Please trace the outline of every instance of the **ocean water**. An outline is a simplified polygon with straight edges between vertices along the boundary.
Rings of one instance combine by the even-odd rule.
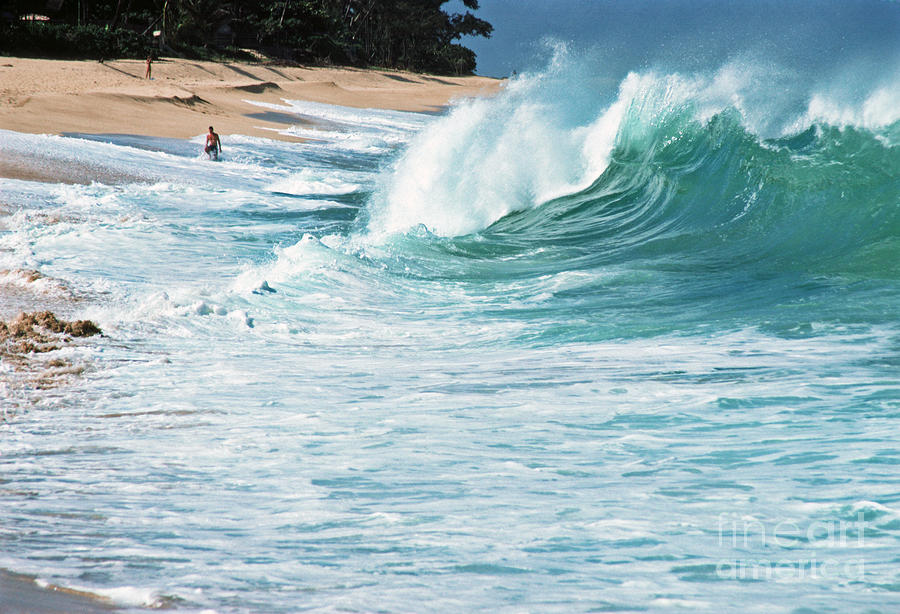
[[[216,164],[199,155],[203,135],[187,141],[116,135],[54,137],[0,131],[0,150],[122,177],[118,182],[71,185],[5,180],[0,181],[0,267],[6,288],[18,287],[99,325],[105,334],[51,353],[70,370],[47,386],[0,360],[0,567],[105,596],[126,608],[165,607],[188,612],[585,612],[589,611],[894,612],[900,607],[900,117],[898,81],[876,80],[849,95],[826,89],[789,90],[771,68],[735,61],[695,74],[638,70],[613,83],[590,75],[591,68],[562,52],[543,71],[516,76],[496,98],[459,102],[442,115],[352,109],[294,101],[259,109],[297,115],[298,143],[223,134],[224,158]]]

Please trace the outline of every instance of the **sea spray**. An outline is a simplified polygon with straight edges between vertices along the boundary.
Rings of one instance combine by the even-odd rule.
[[[855,101],[804,81],[779,99],[786,73],[734,62],[696,73],[639,68],[610,86],[598,67],[570,54],[539,74],[522,74],[496,99],[462,104],[444,117],[372,114],[357,130],[343,120],[365,111],[283,104],[329,123],[316,142],[288,143],[234,135],[226,141],[228,158],[214,165],[198,159],[196,143],[123,137],[120,143],[0,133],[13,151],[149,171],[151,182],[66,186],[20,181],[0,182],[5,215],[0,226],[0,262],[15,285],[55,280],[73,296],[65,317],[96,321],[106,336],[41,355],[82,370],[44,390],[0,360],[0,518],[0,567],[39,576],[43,582],[104,595],[125,606],[174,604],[189,611],[500,611],[673,610],[708,607],[726,612],[885,609],[895,601],[898,362],[898,207],[897,128],[874,80]],[[832,526],[857,534],[829,540]]]
[[[792,73],[747,57],[734,60],[708,74],[631,73],[622,81],[615,96],[596,88],[602,81],[585,79],[584,67],[571,60],[562,47],[546,72],[515,77],[498,97],[462,104],[417,136],[378,189],[370,207],[369,231],[376,237],[406,231],[420,225],[440,236],[459,236],[482,230],[510,213],[530,209],[554,199],[579,192],[600,180],[612,157],[654,156],[660,147],[676,150],[680,138],[730,116],[759,142],[800,134],[817,124],[873,129],[878,138],[886,138],[896,120],[896,108],[886,104],[896,86],[877,86],[853,108],[838,107],[818,93],[788,80]],[[695,163],[701,166],[705,160],[703,151]]]
[[[539,75],[524,75],[510,82],[506,90],[496,98],[463,103],[434,123],[410,144],[372,203],[370,230],[375,236],[401,232],[421,224],[438,235],[461,235],[482,229],[510,212],[528,208],[574,190],[602,173],[623,105],[614,105],[606,118],[601,105],[585,96],[577,96],[588,108],[569,107],[559,103],[571,81],[566,75],[551,72]]]

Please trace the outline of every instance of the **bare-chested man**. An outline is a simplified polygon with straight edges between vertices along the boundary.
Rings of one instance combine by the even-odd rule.
[[[221,149],[221,144],[219,136],[214,130],[213,126],[209,126],[209,132],[206,137],[206,145],[204,150],[210,159],[217,160]]]

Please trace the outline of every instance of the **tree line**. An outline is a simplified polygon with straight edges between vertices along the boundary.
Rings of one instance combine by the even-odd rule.
[[[462,0],[465,13],[448,13],[441,8],[449,0],[0,0],[0,52],[61,57],[138,57],[154,51],[192,57],[239,57],[249,49],[287,61],[398,68],[442,74],[470,74],[476,67],[475,53],[457,42],[464,36],[491,36],[493,25],[471,13],[479,8],[478,0]]]

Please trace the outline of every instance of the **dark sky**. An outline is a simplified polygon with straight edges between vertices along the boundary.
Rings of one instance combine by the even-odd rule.
[[[566,42],[573,52],[589,51],[592,56],[601,58],[612,75],[651,67],[684,70],[699,69],[720,63],[739,53],[755,53],[797,70],[833,70],[837,65],[861,67],[867,71],[900,66],[900,2],[887,0],[482,0],[476,15],[495,25],[492,39],[464,39],[463,43],[478,53],[478,74],[498,77],[542,67],[548,55],[540,40],[548,36]],[[443,5],[448,13],[466,10],[458,0]]]

